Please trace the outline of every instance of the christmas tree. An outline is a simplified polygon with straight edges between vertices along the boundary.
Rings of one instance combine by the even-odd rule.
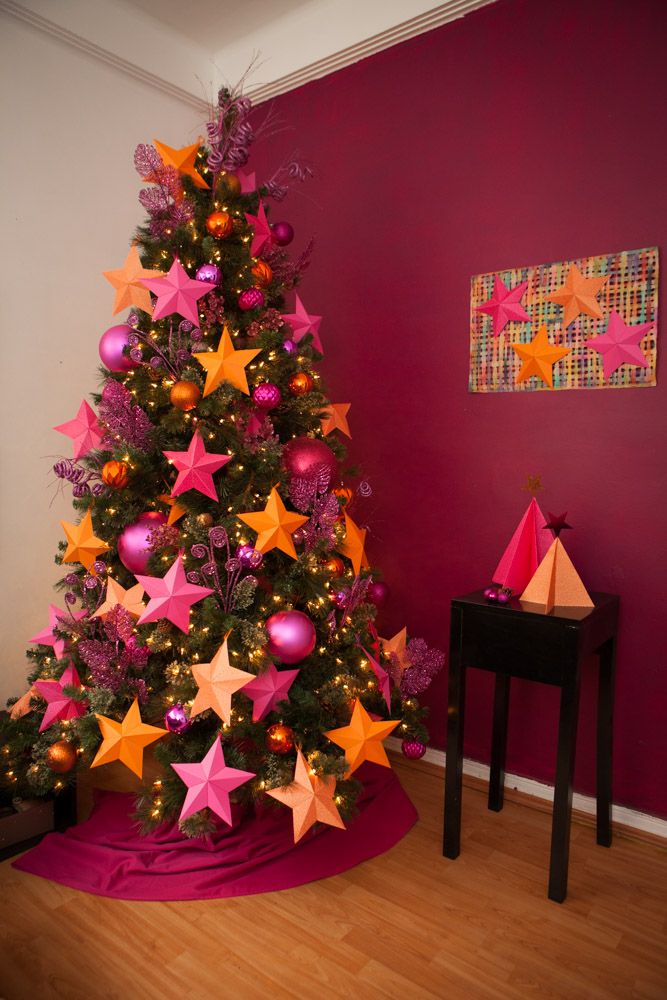
[[[294,236],[288,222],[269,222],[269,201],[281,201],[293,179],[305,180],[311,172],[292,161],[259,186],[246,165],[257,128],[249,99],[223,89],[206,142],[175,150],[161,142],[137,147],[134,164],[145,185],[138,196],[149,217],[136,233],[123,265],[104,273],[115,291],[113,314],[129,310],[100,340],[101,389],[56,430],[72,439],[74,456],[55,463],[55,474],[72,488],[77,516],[62,524],[64,535],[55,561],[63,565],[63,601],[50,606],[48,625],[32,639],[29,691],[13,703],[3,725],[5,779],[15,795],[45,795],[62,790],[80,770],[120,760],[140,778],[149,745],[162,767],[162,778],[146,787],[137,804],[145,829],[175,818],[189,837],[205,833],[218,818],[229,823],[231,800],[292,806],[297,839],[317,820],[340,827],[352,816],[360,785],[354,773],[365,760],[388,764],[382,741],[394,731],[412,756],[424,753],[424,712],[416,699],[442,663],[442,655],[402,632],[380,640],[374,622],[383,587],[366,560],[362,494],[344,460],[349,404],[330,402],[316,367],[323,357],[319,316],[311,315],[297,294],[290,313],[285,296],[297,286],[309,261],[312,243],[294,260],[285,248]]]

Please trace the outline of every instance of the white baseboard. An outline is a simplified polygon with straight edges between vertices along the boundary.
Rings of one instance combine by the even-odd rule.
[[[667,840],[667,820],[618,805],[612,805],[612,821],[632,829],[648,833],[654,836]],[[528,795],[547,802],[553,802],[554,787],[536,780],[509,773],[505,774],[505,788],[516,790]],[[463,770],[465,774],[488,782],[490,770],[488,765],[464,757]],[[573,806],[576,810],[594,816],[596,812],[595,798],[574,792]],[[422,759],[444,770],[446,758],[445,751],[428,748]],[[401,739],[391,737],[384,742],[387,748],[400,753]]]

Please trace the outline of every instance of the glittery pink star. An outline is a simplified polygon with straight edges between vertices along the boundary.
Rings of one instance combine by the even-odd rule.
[[[509,290],[498,276],[494,274],[494,289],[492,297],[487,301],[476,307],[476,311],[491,315],[493,322],[493,336],[498,336],[510,321],[523,322],[530,321],[530,316],[520,303],[528,285],[527,280]]]
[[[648,367],[649,362],[638,346],[640,342],[655,324],[650,322],[633,326],[626,325],[622,317],[616,312],[612,310],[605,333],[599,336],[586,341],[585,346],[600,353],[603,363],[604,378],[608,379],[621,365],[628,364],[644,368]]]
[[[200,324],[197,305],[198,300],[216,287],[215,283],[199,281],[190,278],[178,260],[174,259],[169,271],[164,277],[147,279],[142,279],[141,283],[157,296],[157,300],[153,313],[153,319],[156,320],[175,313],[192,322],[198,328]]]
[[[171,765],[188,789],[179,819],[182,820],[207,807],[230,826],[232,822],[229,793],[254,777],[254,773],[228,767],[225,763],[221,742],[218,736],[200,763],[175,763]]]
[[[47,707],[39,729],[40,733],[58,720],[68,720],[84,715],[88,704],[75,700],[64,693],[64,687],[83,688],[76,668],[73,664],[69,664],[64,671],[59,681],[36,681],[34,686],[42,698],[47,701]]]
[[[48,613],[49,619],[49,626],[27,641],[32,643],[36,643],[53,647],[55,657],[59,660],[64,657],[66,646],[66,640],[56,636],[54,633],[54,628],[61,628],[63,621],[79,620],[87,616],[85,611],[75,612],[71,618],[68,611],[58,608],[56,605],[50,604]]]
[[[99,447],[103,439],[103,433],[95,413],[86,401],[82,401],[75,418],[61,425],[55,426],[55,430],[71,438],[73,442],[73,457],[76,461],[92,450]]]
[[[189,612],[192,605],[213,593],[213,589],[188,583],[182,563],[182,549],[163,578],[140,575],[135,576],[151,599],[136,624],[141,624],[167,618],[187,635],[189,629]]]
[[[245,212],[245,217],[247,222],[253,229],[253,235],[250,252],[252,257],[257,257],[266,245],[271,244],[272,238],[272,232],[267,218],[265,212],[264,205],[260,202],[259,210],[257,216]]]
[[[253,702],[253,721],[259,721],[276,708],[279,703],[288,699],[288,692],[297,675],[299,674],[299,670],[284,670],[278,671],[272,662],[266,671],[244,686],[243,694],[249,696]]]
[[[231,456],[223,454],[208,453],[198,430],[193,435],[187,451],[183,452],[164,451],[163,453],[175,466],[179,473],[170,495],[175,497],[193,488],[216,502],[219,500],[211,474],[224,466],[231,460]]]
[[[295,312],[292,314],[284,314],[282,318],[292,327],[293,333],[292,339],[298,344],[309,332],[313,337],[313,346],[322,354],[324,353],[319,333],[319,328],[322,317],[308,314],[297,293],[295,297]]]
[[[359,646],[367,658],[370,666],[378,681],[379,688],[384,698],[388,710],[391,711],[391,704],[390,681],[389,674],[380,664],[377,659],[368,652],[363,646]]]

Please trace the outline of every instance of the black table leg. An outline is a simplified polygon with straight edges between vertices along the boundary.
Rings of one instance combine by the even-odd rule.
[[[580,664],[577,664],[576,670],[571,678],[566,679],[561,691],[556,773],[554,797],[548,897],[557,902],[564,902],[567,892],[571,816],[578,712],[580,685]]]
[[[462,789],[463,745],[465,697],[465,666],[462,660],[462,612],[457,608],[452,608],[452,615],[450,635],[449,681],[448,690],[448,718],[445,783],[445,807],[443,855],[454,860],[460,854],[461,805]]]
[[[491,757],[488,803],[488,809],[495,811],[501,811],[503,804],[503,798],[508,718],[509,710],[510,674],[497,673],[495,684]]]
[[[616,640],[612,637],[599,649],[599,679],[598,694],[596,786],[597,824],[597,844],[610,847],[612,839],[611,816],[612,792],[612,750],[613,728],[613,704]]]

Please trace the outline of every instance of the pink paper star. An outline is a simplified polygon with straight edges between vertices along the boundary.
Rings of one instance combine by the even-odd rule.
[[[73,457],[76,461],[92,450],[99,447],[103,439],[103,433],[95,413],[86,401],[82,401],[75,418],[61,425],[55,426],[55,430],[71,438],[73,442]]]
[[[612,311],[604,334],[586,341],[585,346],[600,353],[603,363],[604,378],[608,379],[623,363],[644,368],[648,367],[649,362],[638,346],[639,343],[655,324],[650,322],[633,326],[626,325],[622,317],[617,312]]]
[[[243,693],[251,698],[253,702],[253,722],[259,721],[276,708],[281,701],[288,700],[288,692],[297,675],[299,674],[299,670],[284,670],[278,671],[272,662],[266,671],[244,686]]]
[[[54,650],[55,657],[59,660],[64,657],[66,646],[66,640],[56,636],[54,633],[54,628],[62,628],[62,621],[67,622],[72,620],[68,611],[58,608],[56,605],[50,604],[48,613],[49,617],[49,626],[27,641],[29,642],[52,646]],[[80,620],[86,616],[86,611],[80,611],[73,614],[74,620]]]
[[[191,606],[213,593],[213,589],[188,583],[182,563],[182,549],[163,578],[136,575],[136,579],[140,582],[151,599],[136,624],[142,624],[166,618],[187,634],[189,630],[189,611]]]
[[[490,315],[493,320],[493,331],[494,337],[499,335],[510,321],[522,322],[530,321],[530,316],[520,303],[528,285],[527,281],[522,282],[513,289],[508,289],[498,276],[494,274],[494,289],[492,297],[481,305],[475,307],[477,311]]]
[[[48,703],[39,731],[41,732],[59,720],[69,720],[85,714],[87,703],[77,701],[64,694],[63,687],[73,687],[81,689],[82,685],[77,670],[73,664],[69,664],[64,671],[59,681],[36,681],[34,685],[37,691]]]
[[[171,765],[188,789],[179,819],[182,821],[191,815],[207,807],[230,826],[232,822],[229,793],[254,777],[254,773],[228,767],[225,763],[221,742],[218,736],[200,763],[175,763]]]
[[[282,318],[292,327],[293,333],[293,339],[295,343],[299,343],[305,335],[311,333],[313,337],[313,345],[320,353],[324,354],[319,332],[319,328],[322,317],[314,315],[309,315],[306,310],[297,293],[295,297],[296,309],[295,313],[291,314],[284,314]]]
[[[180,262],[175,258],[168,273],[162,278],[142,279],[141,283],[147,287],[158,297],[153,313],[154,320],[176,313],[193,323],[198,328],[200,324],[197,305],[198,300],[216,287],[215,283],[198,281],[190,278]]]
[[[256,172],[246,172],[240,169],[235,172],[241,186],[241,193],[246,194],[254,192],[256,189]]]
[[[216,502],[219,500],[211,474],[224,466],[231,460],[231,456],[223,454],[207,453],[199,431],[195,431],[187,451],[183,452],[164,451],[163,453],[175,466],[179,470],[179,474],[171,492],[171,496],[175,497],[193,488]]]
[[[384,698],[388,710],[391,711],[391,702],[390,679],[388,672],[381,666],[377,659],[368,652],[363,646],[359,645],[359,647],[363,652],[367,658],[370,666],[374,673],[378,681],[379,688]]]
[[[264,205],[260,202],[259,210],[257,216],[245,212],[245,217],[248,224],[253,227],[253,235],[250,252],[252,257],[257,257],[266,245],[271,244],[272,238],[272,232],[267,218],[265,212]]]

